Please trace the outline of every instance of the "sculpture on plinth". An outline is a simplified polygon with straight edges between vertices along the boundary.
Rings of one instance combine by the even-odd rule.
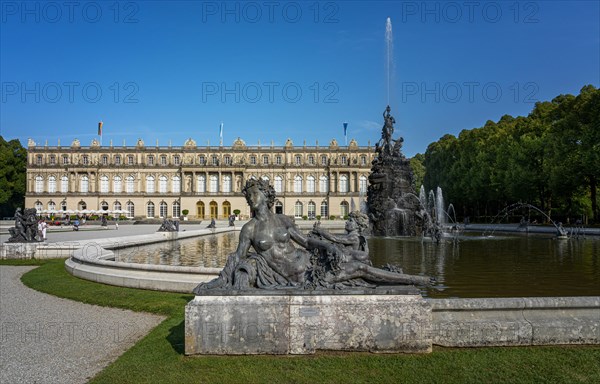
[[[194,289],[194,293],[199,294],[204,291],[215,289],[229,290],[234,289],[242,290],[255,288],[270,289],[343,289],[349,287],[374,287],[378,284],[395,285],[426,285],[430,283],[430,277],[403,274],[400,270],[393,271],[373,267],[370,262],[365,238],[360,232],[357,222],[363,223],[367,220],[359,214],[351,216],[346,226],[346,236],[333,235],[317,226],[308,235],[302,234],[292,219],[284,215],[272,213],[272,208],[275,201],[275,190],[266,180],[249,179],[242,191],[253,213],[251,220],[242,227],[237,250],[228,257],[226,264],[218,278],[206,283],[201,283]]]
[[[17,208],[15,214],[15,227],[9,228],[10,237],[7,242],[15,243],[32,242],[36,242],[41,241],[38,239],[37,210],[34,208],[27,208],[21,213],[21,208]]]
[[[410,165],[410,161],[401,153],[403,138],[393,139],[395,119],[391,114],[391,109],[388,104],[383,114],[384,122],[381,139],[376,145],[376,156],[372,163],[371,173],[369,177],[369,186],[367,192],[367,202],[372,234],[378,236],[415,236],[422,233],[423,221],[419,215],[420,203],[415,194],[413,182],[413,175]]]
[[[178,221],[174,220],[170,220],[165,218],[162,223],[160,227],[157,231],[158,232],[178,232],[179,230],[179,225]]]

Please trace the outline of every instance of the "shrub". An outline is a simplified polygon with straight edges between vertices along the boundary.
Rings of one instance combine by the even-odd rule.
[[[182,209],[182,214],[185,216],[187,216],[189,212],[189,211],[188,209],[184,209],[183,211]]]
[[[332,216],[329,216],[330,221],[331,220],[335,220],[335,216],[334,215],[330,215]]]
[[[319,222],[321,219],[321,215],[317,215],[316,218]]]
[[[305,215],[301,217],[304,219],[302,220],[307,220],[308,218],[309,217]]]

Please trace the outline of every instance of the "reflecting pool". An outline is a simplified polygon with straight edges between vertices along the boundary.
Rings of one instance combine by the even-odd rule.
[[[458,297],[463,298],[488,297],[571,296],[600,296],[600,238],[572,239],[559,240],[555,238],[536,235],[510,235],[486,237],[471,234],[459,237],[457,242],[448,241],[441,244],[423,242],[418,238],[369,238],[369,246],[374,266],[382,266],[388,263],[399,265],[409,274],[425,274],[436,278],[436,285],[424,291],[424,295],[436,298]],[[236,250],[239,232],[222,234],[115,250],[116,261],[182,266],[223,267],[228,254]]]

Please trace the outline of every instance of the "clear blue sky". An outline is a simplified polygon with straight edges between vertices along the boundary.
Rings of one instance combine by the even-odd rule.
[[[138,137],[148,144],[180,145],[190,136],[202,145],[219,143],[219,123],[224,122],[224,145],[229,145],[239,136],[252,146],[258,143],[281,145],[290,137],[296,145],[326,144],[333,138],[344,143],[343,122],[348,121],[348,139],[356,138],[361,146],[380,139],[383,111],[388,102],[385,33],[387,16],[391,18],[393,30],[393,67],[389,101],[397,123],[395,135],[405,137],[404,153],[408,156],[424,152],[428,144],[449,133],[457,135],[461,130],[482,126],[489,119],[497,121],[503,114],[528,115],[534,104],[566,93],[577,94],[586,83],[600,87],[600,9],[598,1],[451,2],[349,1],[298,2],[102,1],[77,3],[2,1],[0,11],[0,77],[2,88],[0,131],[5,139],[18,138],[25,145],[29,136],[39,144],[68,144],[76,137],[87,146],[97,135],[97,122],[104,121],[103,143],[134,145]]]

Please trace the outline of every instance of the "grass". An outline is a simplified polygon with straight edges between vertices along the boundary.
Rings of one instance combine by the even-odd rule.
[[[184,306],[194,296],[190,295],[115,287],[91,282],[75,278],[66,272],[63,259],[46,261],[2,261],[0,265],[40,265],[23,276],[22,281],[31,288],[61,297],[92,304],[142,311],[165,315],[166,319],[146,336],[93,379],[91,383],[271,383],[275,382],[300,383],[475,383],[491,382],[514,383],[600,383],[600,346],[568,346],[452,349],[435,347],[433,353],[425,355],[351,353],[322,353],[306,356],[184,356]]]

